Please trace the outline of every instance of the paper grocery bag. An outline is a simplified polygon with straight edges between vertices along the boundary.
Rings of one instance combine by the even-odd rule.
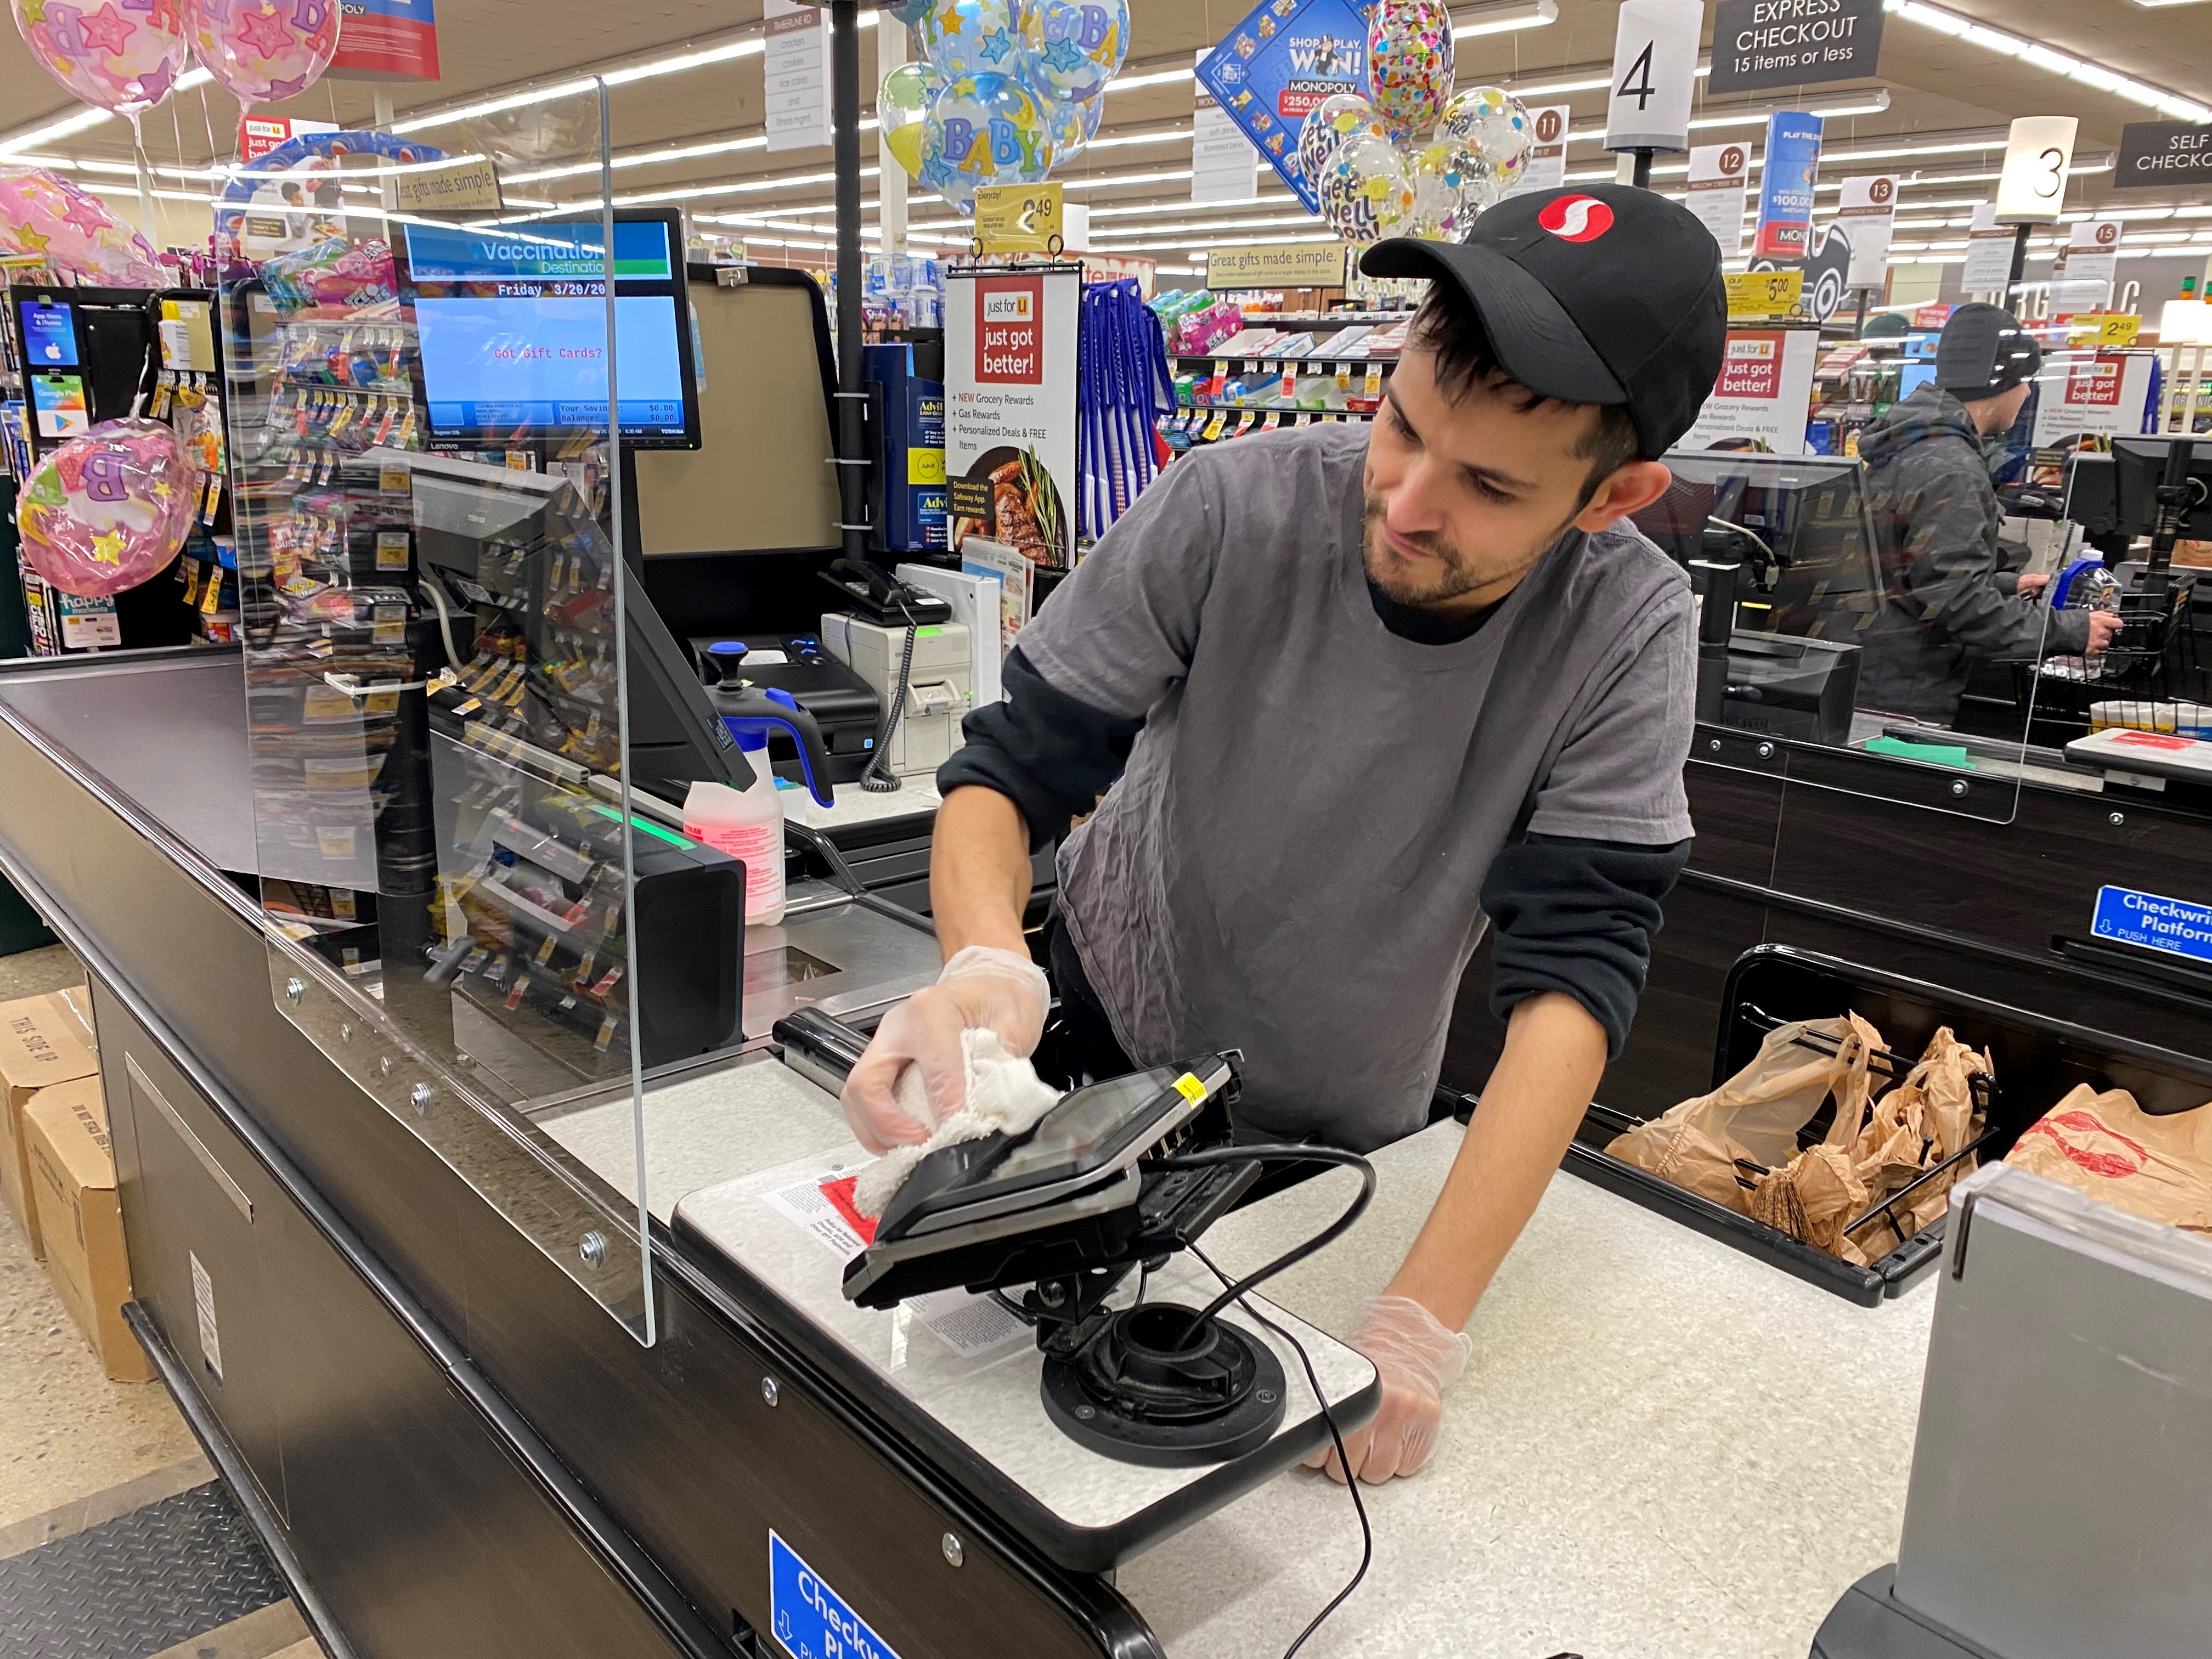
[[[2148,1219],[2195,1232],[2212,1232],[2212,1104],[2164,1116],[2145,1114],[2125,1090],[2099,1093],[2081,1084],[2023,1134],[2005,1160]]]
[[[1742,1213],[1752,1213],[1749,1194],[1762,1176],[1798,1156],[1797,1134],[1833,1093],[1837,1100],[1836,1121],[1825,1144],[1840,1148],[1850,1146],[1861,1133],[1870,1090],[1869,1051],[1881,1045],[1878,1032],[1854,1013],[1838,1018],[1787,1023],[1768,1032],[1755,1059],[1712,1093],[1679,1103],[1660,1117],[1620,1135],[1607,1149],[1610,1155]],[[1832,1055],[1798,1042],[1807,1035],[1832,1042],[1838,1052]]]

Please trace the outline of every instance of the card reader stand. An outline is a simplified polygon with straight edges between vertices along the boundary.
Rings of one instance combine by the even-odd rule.
[[[1235,1205],[1258,1172],[1251,1159],[1173,1170],[1152,1155],[1190,1127],[1232,1080],[1229,1061],[1218,1055],[1153,1079],[1131,1109],[1111,1115],[1111,1133],[1081,1136],[1086,1168],[976,1143],[935,1170],[917,1170],[876,1228],[876,1243],[845,1261],[792,1218],[786,1194],[807,1191],[832,1161],[850,1174],[866,1161],[858,1148],[701,1189],[677,1205],[676,1232],[709,1259],[750,1310],[866,1404],[889,1427],[1056,1562],[1077,1571],[1105,1571],[1328,1445],[1330,1434],[1292,1340],[1302,1346],[1340,1431],[1368,1422],[1380,1401],[1377,1375],[1364,1357],[1254,1294],[1230,1304],[1193,1339],[1183,1333],[1222,1285],[1182,1247]],[[957,1321],[988,1316],[1004,1326],[1003,1346],[962,1352],[927,1322],[949,1316]],[[806,1076],[835,1089],[836,1058],[824,1048],[806,1056]],[[1201,1081],[1194,1099],[1174,1088],[1183,1076]],[[1143,1267],[1143,1302],[1131,1293]],[[802,1051],[786,1040],[787,1064]]]

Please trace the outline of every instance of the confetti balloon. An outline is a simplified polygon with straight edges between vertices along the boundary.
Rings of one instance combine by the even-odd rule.
[[[896,66],[883,78],[875,110],[884,145],[909,175],[919,177],[921,166],[921,144],[923,125],[930,105],[944,82],[924,64],[909,63]]]
[[[1398,232],[1414,208],[1414,191],[1399,152],[1386,140],[1370,133],[1358,133],[1338,146],[1317,183],[1322,215],[1345,240],[1359,246]]]
[[[1053,142],[1043,108],[1021,82],[1003,75],[951,79],[933,101],[923,126],[921,152],[925,169],[921,180],[962,211],[972,207],[974,190],[980,185],[1034,182],[1044,177],[1054,161]],[[932,179],[947,179],[948,173],[959,175],[954,192]]]
[[[66,3],[64,0],[11,0],[16,25],[33,57],[74,97],[84,104],[134,118],[161,101],[172,88],[185,64],[187,50],[177,0],[103,0],[103,3]]]
[[[1015,76],[1027,74],[1031,58],[1018,14],[1018,0],[934,0],[915,22],[926,62],[945,76],[955,78],[988,75]]]
[[[183,0],[185,16],[194,57],[210,76],[244,105],[296,97],[319,77],[337,51],[341,23],[341,0]]]
[[[1462,240],[1482,209],[1489,205],[1483,185],[1488,166],[1470,147],[1439,141],[1414,153],[1408,168],[1414,198],[1404,234],[1436,240]]]
[[[1103,99],[1094,98],[1082,102],[1047,104],[1046,115],[1053,148],[1053,164],[1060,167],[1080,154],[1097,133],[1103,114]]]
[[[1437,127],[1437,139],[1474,149],[1508,189],[1519,180],[1535,144],[1533,118],[1519,100],[1498,87],[1476,87],[1460,93],[1447,104]]]
[[[33,471],[21,499],[18,519],[22,556],[40,576],[64,592],[83,597],[107,596],[138,586],[168,565],[181,547],[193,520],[197,483],[173,429],[161,422],[134,418],[106,422],[60,447]]]
[[[0,167],[0,246],[10,253],[40,257],[56,268],[100,283],[125,287],[156,288],[168,285],[170,279],[159,266],[155,249],[95,197],[47,169]]]
[[[1122,65],[1128,50],[1130,21],[1127,0],[1029,0],[1022,18],[1032,55],[1034,85],[1046,97],[1081,102],[1097,98]]]
[[[1354,134],[1364,131],[1391,143],[1396,138],[1393,131],[1363,95],[1341,92],[1325,98],[1309,112],[1299,131],[1297,154],[1301,175],[1310,181],[1318,181],[1334,149]]]
[[[1408,127],[1426,128],[1437,120],[1450,95],[1454,80],[1453,25],[1443,0],[1377,0],[1370,13],[1368,40],[1370,102],[1388,120]]]

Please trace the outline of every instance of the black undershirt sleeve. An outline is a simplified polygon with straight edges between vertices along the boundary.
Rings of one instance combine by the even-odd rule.
[[[1493,924],[1492,1012],[1502,1019],[1520,1002],[1544,992],[1560,991],[1575,998],[1605,1028],[1609,1060],[1623,1048],[1649,969],[1651,938],[1662,922],[1662,902],[1686,864],[1692,842],[1656,846],[1532,835],[1499,852],[1484,881],[1481,906]]]
[[[1116,716],[1103,712],[1056,689],[1036,671],[1016,646],[1002,669],[1005,700],[978,707],[963,720],[963,744],[935,774],[941,795],[963,785],[981,785],[1007,797],[1023,814],[1033,853],[1065,836],[1073,818],[1092,812],[1100,797],[1121,775],[1144,718]]]

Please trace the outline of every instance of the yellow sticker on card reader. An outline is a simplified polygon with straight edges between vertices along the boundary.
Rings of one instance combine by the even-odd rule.
[[[1206,1087],[1195,1075],[1187,1072],[1174,1081],[1171,1086],[1189,1103],[1195,1104],[1206,1098]]]

